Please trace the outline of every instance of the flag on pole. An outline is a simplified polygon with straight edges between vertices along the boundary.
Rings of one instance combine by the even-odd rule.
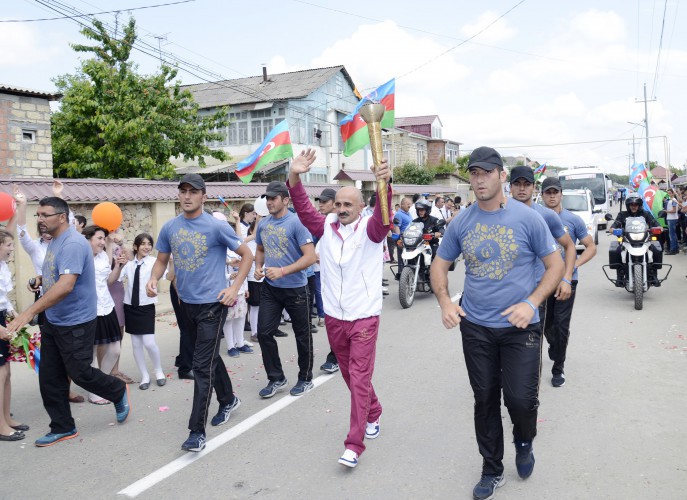
[[[634,164],[631,169],[630,174],[630,186],[635,190],[640,190],[640,187],[643,183],[650,184],[653,177],[649,170],[645,166],[642,162],[639,164]]]
[[[368,126],[359,114],[360,109],[366,102],[377,102],[385,105],[386,111],[382,119],[381,124],[381,128],[393,128],[395,124],[395,78],[376,89],[371,93],[364,97],[357,105],[352,113],[343,118],[339,124],[342,138],[344,142],[344,156],[350,156],[362,148],[369,143]]]
[[[539,181],[540,177],[545,173],[546,169],[546,163],[545,163],[541,165],[540,165],[535,169],[533,173],[534,175],[535,183]]]
[[[256,172],[269,163],[293,157],[293,153],[287,121],[283,120],[271,131],[257,150],[247,158],[238,163],[235,173],[244,183],[249,183]]]

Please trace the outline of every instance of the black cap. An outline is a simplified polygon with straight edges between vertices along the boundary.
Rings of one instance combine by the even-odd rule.
[[[193,173],[191,174],[187,174],[183,176],[179,183],[178,187],[181,188],[182,184],[187,184],[191,185],[194,189],[206,189],[205,183],[202,177],[198,174]]]
[[[285,183],[277,181],[273,181],[268,184],[266,189],[266,193],[262,196],[273,198],[279,196],[285,197],[289,197],[288,189]]]
[[[480,147],[472,151],[469,158],[468,169],[474,167],[478,167],[484,170],[490,171],[498,167],[503,167],[503,162],[499,153],[491,147]]]
[[[322,202],[326,202],[332,200],[334,200],[336,195],[336,191],[334,189],[330,188],[325,188],[318,197],[315,197],[315,201]]]
[[[562,187],[561,183],[559,179],[555,177],[548,177],[543,181],[541,189],[542,194],[545,191],[550,188],[555,188],[559,190],[560,191],[562,191]]]
[[[534,184],[534,175],[533,171],[530,167],[526,166],[516,166],[511,170],[510,177],[510,184],[514,183],[518,179],[522,178],[531,183]]]

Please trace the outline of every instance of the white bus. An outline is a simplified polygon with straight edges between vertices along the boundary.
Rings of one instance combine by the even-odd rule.
[[[603,217],[603,215],[610,212],[610,190],[612,186],[612,182],[602,169],[595,167],[581,167],[565,170],[559,172],[559,179],[563,189],[589,189],[593,195],[594,201],[594,212],[602,215],[599,218],[599,228],[605,230],[607,222]]]

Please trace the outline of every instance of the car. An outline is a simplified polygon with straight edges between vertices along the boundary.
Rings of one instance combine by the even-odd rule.
[[[579,216],[585,223],[588,233],[592,236],[594,243],[598,245],[598,237],[601,214],[601,209],[594,210],[594,199],[590,189],[563,189],[562,205],[563,207]],[[578,253],[582,252],[586,248],[579,242],[576,246]]]

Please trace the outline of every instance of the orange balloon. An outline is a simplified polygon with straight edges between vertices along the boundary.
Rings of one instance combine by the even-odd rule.
[[[94,224],[110,231],[116,230],[121,224],[123,217],[121,210],[117,205],[111,202],[102,202],[95,206],[92,212],[92,219]]]
[[[14,214],[16,210],[16,202],[14,198],[8,193],[0,192],[0,221],[9,220]]]

